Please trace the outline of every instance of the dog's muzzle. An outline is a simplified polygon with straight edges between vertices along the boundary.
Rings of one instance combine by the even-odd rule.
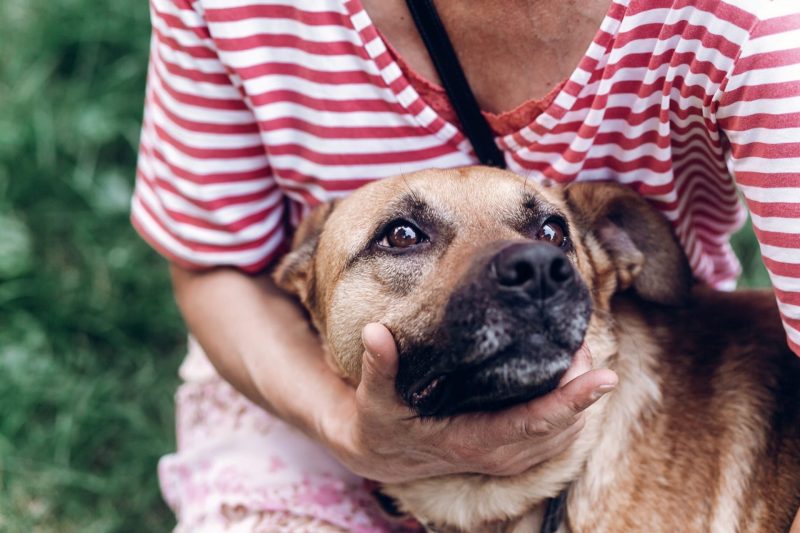
[[[465,412],[498,409],[534,398],[554,389],[583,341],[591,315],[591,299],[588,290],[561,249],[547,243],[524,241],[500,242],[474,261],[447,304],[442,321],[428,343],[400,346],[400,365],[396,385],[399,393],[409,405],[422,416],[443,417]]]

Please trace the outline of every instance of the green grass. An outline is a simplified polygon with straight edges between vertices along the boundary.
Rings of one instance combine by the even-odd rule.
[[[761,257],[758,243],[753,232],[752,225],[748,218],[747,224],[737,233],[733,237],[731,241],[742,266],[742,274],[737,285],[741,288],[747,288],[768,287],[771,285],[766,268],[764,266]]]
[[[0,298],[0,531],[167,531],[174,522],[158,493],[155,471],[157,458],[174,447],[172,398],[182,347],[182,327],[173,303],[163,262],[137,238],[127,221],[144,87],[149,32],[147,2],[120,0],[3,0],[0,4]]]
[[[167,531],[173,524],[172,515],[160,500],[155,472],[157,458],[174,448],[172,395],[177,384],[176,371],[183,349],[183,329],[171,298],[164,263],[136,237],[128,222],[128,203],[132,187],[144,85],[149,31],[145,0],[1,0],[0,17],[0,531],[27,532]],[[745,285],[762,285],[766,280],[751,233],[744,232],[734,240],[746,266]]]

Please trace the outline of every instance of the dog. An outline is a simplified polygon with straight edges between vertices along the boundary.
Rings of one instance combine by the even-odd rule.
[[[771,291],[718,292],[692,280],[689,264],[667,221],[631,189],[610,183],[576,183],[566,187],[538,186],[509,172],[481,167],[449,170],[430,170],[374,182],[346,197],[316,208],[297,229],[293,247],[273,272],[276,283],[302,301],[324,345],[329,362],[347,381],[358,384],[363,350],[360,333],[365,323],[380,322],[392,332],[400,352],[396,393],[418,416],[441,418],[468,412],[502,409],[552,391],[581,346],[590,351],[593,367],[612,367],[619,376],[619,386],[585,411],[585,425],[576,442],[556,457],[517,476],[451,475],[385,486],[381,490],[432,531],[540,531],[548,499],[564,493],[566,509],[559,532],[786,532],[800,504],[800,360],[789,351]]]

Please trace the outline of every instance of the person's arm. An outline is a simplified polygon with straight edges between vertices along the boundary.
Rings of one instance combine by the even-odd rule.
[[[290,406],[298,401],[307,402],[311,396],[320,407],[330,400],[326,393],[341,393],[347,386],[339,380],[330,379],[331,372],[326,366],[318,339],[310,328],[302,311],[293,300],[276,287],[268,275],[250,276],[231,268],[222,268],[206,271],[190,271],[172,264],[171,271],[176,300],[188,326],[221,376],[252,401],[274,414],[311,434],[315,434],[313,413],[299,413]]]
[[[581,412],[614,386],[618,378],[608,369],[588,371],[588,359],[581,353],[560,388],[546,396],[501,412],[460,416],[441,421],[419,421],[396,395],[394,384],[397,368],[397,352],[388,330],[374,323],[364,329],[365,352],[362,380],[357,390],[346,384],[325,364],[317,337],[307,324],[304,314],[294,301],[277,289],[266,274],[252,277],[230,268],[199,272],[171,267],[177,301],[189,327],[221,374],[254,402],[286,420],[329,448],[349,469],[363,476],[383,482],[395,482],[460,472],[480,472],[501,475],[517,474],[562,452],[573,440],[582,426]]]
[[[800,45],[796,36],[800,33],[800,14],[794,2],[766,3],[760,6],[766,16],[751,31],[749,40],[742,48],[725,83],[717,114],[718,121],[730,143],[731,157],[730,166],[749,207],[755,233],[759,242],[763,261],[770,275],[790,348],[800,357],[800,75]],[[789,532],[800,533],[800,508]]]
[[[764,17],[751,31],[749,40],[744,44],[724,84],[715,117],[730,143],[730,169],[747,202],[765,266],[769,273],[785,328],[789,345],[800,357],[800,74],[800,44],[797,37],[800,32],[800,13],[794,2],[773,2],[759,6]]]

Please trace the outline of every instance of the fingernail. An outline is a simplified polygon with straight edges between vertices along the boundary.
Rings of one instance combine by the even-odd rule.
[[[614,389],[616,384],[603,384],[593,391],[592,395],[592,399],[595,401]]]

